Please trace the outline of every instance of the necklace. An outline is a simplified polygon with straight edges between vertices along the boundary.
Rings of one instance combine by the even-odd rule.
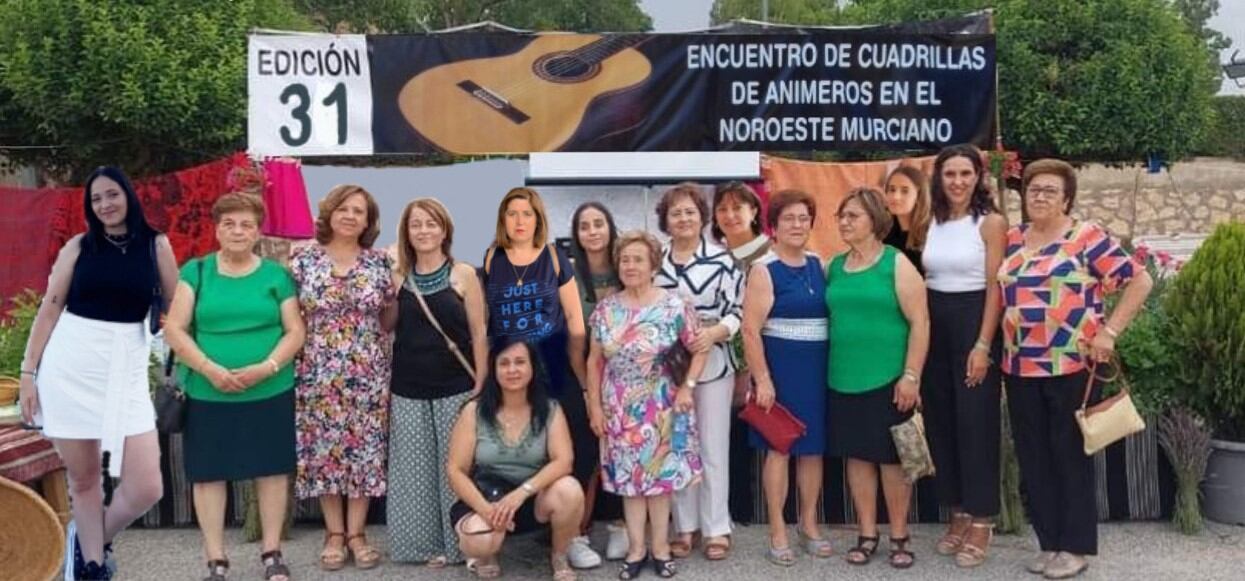
[[[540,254],[539,253],[534,261],[524,266],[521,274],[520,274],[513,263],[514,262],[510,262],[510,266],[516,279],[516,286],[520,287],[523,286],[523,281],[528,271],[540,258]],[[508,262],[509,260],[509,256],[507,256]]]
[[[128,246],[132,240],[128,233],[119,235],[115,235],[104,233],[104,239],[122,252],[122,254],[126,254]]]
[[[804,285],[807,291],[810,296],[816,294],[811,283],[807,266],[807,261],[805,264],[799,267],[786,266],[791,269],[798,272],[798,278]]]
[[[432,272],[426,274],[416,273],[413,268],[407,278],[406,283],[408,290],[413,290],[412,286],[422,294],[427,295],[436,293],[450,286],[450,261],[447,259],[442,265]]]
[[[852,273],[865,271],[869,269],[877,263],[885,252],[885,245],[880,245],[876,254],[868,260],[863,262],[856,268],[848,268],[846,262],[843,266],[844,270]],[[863,253],[860,255],[863,260]]]

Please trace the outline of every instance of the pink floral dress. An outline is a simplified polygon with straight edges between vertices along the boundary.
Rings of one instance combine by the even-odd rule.
[[[608,492],[628,497],[670,494],[695,482],[702,472],[693,413],[687,415],[690,424],[687,449],[678,452],[672,449],[674,418],[673,405],[677,388],[665,363],[665,356],[677,341],[687,345],[694,341],[698,319],[691,304],[672,291],[665,291],[663,296],[650,305],[634,308],[622,303],[620,292],[603,299],[590,317],[591,335],[602,344],[605,361],[601,396],[606,423],[601,448],[603,487]]]
[[[331,259],[319,244],[296,250],[289,265],[298,286],[299,301],[307,328],[306,345],[296,359],[296,413],[297,473],[295,489],[300,499],[334,494],[352,497],[382,497],[386,492],[386,441],[390,358],[379,320],[380,310],[396,294],[391,281],[391,260],[382,250],[364,249],[354,267],[344,276],[333,276]]]

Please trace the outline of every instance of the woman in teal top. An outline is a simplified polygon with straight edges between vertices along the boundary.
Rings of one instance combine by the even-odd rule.
[[[901,468],[889,428],[907,420],[920,402],[919,379],[928,346],[928,317],[924,283],[917,269],[902,253],[882,243],[892,224],[880,192],[864,188],[851,191],[840,204],[837,216],[840,235],[851,249],[833,258],[827,268],[826,301],[829,311],[829,436],[831,450],[846,459],[847,477],[860,528],[857,545],[846,553],[849,564],[867,565],[878,546],[876,489],[880,472],[890,523],[891,565],[897,568],[911,567],[915,557],[908,549],[907,515],[913,488]]]
[[[560,405],[548,395],[547,375],[543,373],[538,348],[521,337],[501,338],[490,356],[489,375],[477,397],[465,404],[451,433],[447,471],[450,485],[460,500],[449,510],[463,555],[475,560],[475,574],[482,579],[501,576],[497,558],[507,534],[526,532],[548,522],[552,529],[551,562],[554,581],[573,581],[577,578],[566,557],[573,538],[578,535],[584,497],[580,484],[571,474],[573,450],[568,424]]]
[[[183,438],[186,476],[193,484],[195,512],[203,535],[210,581],[224,580],[230,565],[225,553],[223,527],[227,496],[226,481],[254,479],[261,516],[262,538],[261,560],[268,580],[287,581],[290,575],[280,551],[281,531],[284,523],[290,475],[295,469],[293,369],[289,364],[305,340],[305,327],[299,312],[294,281],[281,265],[253,254],[265,210],[261,201],[253,195],[232,193],[220,197],[212,209],[221,251],[188,262],[183,268],[165,328],[166,340],[180,361],[188,400]]]

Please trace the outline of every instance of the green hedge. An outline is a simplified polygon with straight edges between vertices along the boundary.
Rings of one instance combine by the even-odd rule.
[[[1201,155],[1220,157],[1228,157],[1245,161],[1245,96],[1236,95],[1232,96],[1217,96],[1211,101],[1215,117],[1199,153]]]

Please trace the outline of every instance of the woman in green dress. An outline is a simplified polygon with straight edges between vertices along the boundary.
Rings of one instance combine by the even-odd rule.
[[[253,251],[264,215],[264,204],[253,195],[233,193],[222,196],[212,208],[221,250],[188,262],[183,268],[165,328],[166,340],[183,366],[188,401],[184,437],[186,477],[193,485],[195,513],[203,536],[208,569],[207,581],[225,580],[230,566],[224,548],[224,521],[227,499],[227,481],[255,480],[262,531],[261,562],[266,580],[287,581],[291,576],[280,551],[281,532],[285,519],[290,474],[295,470],[293,369],[290,364],[305,340],[305,327],[298,308],[295,285],[289,273],[278,263],[259,257]]]

